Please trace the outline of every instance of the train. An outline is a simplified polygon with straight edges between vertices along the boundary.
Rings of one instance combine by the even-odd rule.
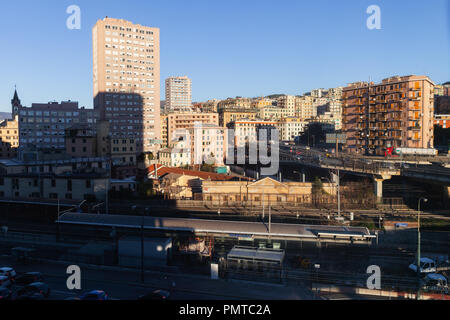
[[[437,156],[438,154],[438,150],[433,148],[398,148],[390,147],[386,149],[385,154],[386,157],[391,156]]]

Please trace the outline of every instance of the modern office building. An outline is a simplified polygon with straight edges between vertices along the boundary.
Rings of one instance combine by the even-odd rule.
[[[160,140],[160,32],[158,28],[144,26],[120,19],[107,18],[97,22],[93,29],[93,68],[94,108],[99,112],[101,120],[107,120],[110,124],[111,138],[132,138],[136,140],[136,153],[155,151]]]
[[[343,129],[347,137],[347,149],[352,152],[382,155],[388,147],[433,148],[434,100],[434,83],[426,76],[396,76],[385,79],[379,84],[360,82],[350,84],[343,89]]]
[[[175,110],[186,108],[191,106],[192,102],[192,81],[186,76],[181,77],[170,77],[165,80],[165,111],[169,112]]]

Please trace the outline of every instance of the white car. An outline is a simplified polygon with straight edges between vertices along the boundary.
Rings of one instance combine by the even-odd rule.
[[[437,271],[436,266],[436,264],[434,260],[427,258],[421,258],[420,261],[420,273],[434,273]],[[416,262],[409,265],[409,269],[415,272],[417,272],[417,267]]]
[[[10,281],[9,277],[5,276],[0,276],[0,288],[10,287],[9,286],[11,285],[11,281]]]
[[[16,275],[16,273],[14,269],[10,267],[4,267],[0,268],[0,276],[5,276],[9,278],[9,279],[13,281],[15,279]]]

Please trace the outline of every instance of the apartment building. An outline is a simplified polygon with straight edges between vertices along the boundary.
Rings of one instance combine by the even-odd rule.
[[[288,95],[286,96],[280,96],[277,100],[277,107],[281,108],[286,110],[286,116],[294,116],[296,115],[297,105],[296,106],[297,97]]]
[[[66,129],[65,132],[65,138],[66,152],[72,157],[97,157],[97,139],[95,127],[91,125],[84,125],[78,124]]]
[[[25,161],[15,159],[9,160],[0,160],[0,197],[12,199],[60,199],[82,201],[82,200],[101,201],[105,199],[109,181],[108,172],[108,160],[101,158],[79,158],[67,160]]]
[[[0,122],[0,159],[6,159],[15,158],[17,155],[17,151],[19,147],[19,137],[18,118],[17,114],[13,120],[6,119]]]
[[[289,117],[291,113],[290,113],[288,109],[283,108],[276,106],[267,106],[260,109],[259,108],[258,116],[260,119],[269,120],[275,121],[284,118]]]
[[[79,108],[78,102],[68,101],[62,101],[61,103],[55,102],[51,102],[43,104],[39,103],[33,103],[31,107],[19,106],[13,106],[13,110],[17,110],[19,125],[19,144],[21,148],[27,145],[32,145],[38,148],[44,148],[65,149],[65,130],[75,124],[86,124],[94,127],[99,117],[99,113],[92,109],[87,109],[83,107]]]
[[[136,153],[155,151],[160,140],[160,32],[158,28],[144,26],[120,19],[107,18],[99,20],[93,28],[93,71],[94,107],[99,113],[101,119],[111,123],[110,131],[112,138],[121,138],[136,139]]]
[[[96,126],[82,125],[75,125],[67,129],[66,130],[66,153],[74,158],[85,157],[104,157],[110,159],[113,166],[136,166],[136,142],[134,138],[124,137],[112,137],[109,132],[110,123],[106,121],[100,121]]]
[[[435,117],[434,121],[434,125],[436,126],[440,126],[445,129],[448,128],[450,128],[450,114],[444,115],[439,115],[435,114],[434,117]]]
[[[448,82],[441,85],[436,85],[435,88],[434,92],[435,104],[435,114],[450,114],[450,83]]]
[[[274,102],[273,100],[266,98],[256,98],[251,101],[251,108],[258,109],[270,106],[273,106]]]
[[[294,141],[296,137],[300,136],[304,131],[308,124],[308,122],[304,121],[300,118],[296,117],[289,117],[281,119],[277,123],[277,128],[279,132],[280,141]]]
[[[277,121],[269,121],[258,119],[242,119],[229,123],[227,126],[229,130],[233,130],[234,138],[234,146],[238,147],[242,147],[249,143],[253,143],[259,141],[258,130],[261,129],[271,129],[277,127]],[[268,131],[267,141],[271,140],[271,133],[272,132]]]
[[[313,118],[313,117],[317,116],[317,107],[316,98],[311,96],[302,96],[296,98],[296,111],[295,116],[300,118],[304,120]]]
[[[223,127],[227,127],[228,124],[234,121],[236,121],[242,119],[254,119],[258,118],[258,110],[256,109],[244,109],[237,107],[232,107],[228,108],[222,109],[219,112],[219,125]]]
[[[192,102],[192,81],[186,76],[181,77],[170,77],[165,80],[165,110],[169,112],[178,109],[191,106]]]
[[[189,132],[191,145],[191,153],[192,157],[191,162],[192,165],[201,164],[205,162],[216,165],[223,165],[227,150],[227,138],[226,129],[216,124],[203,124],[199,126],[189,128]]]
[[[347,136],[347,149],[352,152],[383,155],[387,147],[433,148],[434,98],[434,83],[426,76],[396,76],[382,80],[379,84],[360,82],[350,84],[343,89],[343,130]]]
[[[193,127],[196,123],[205,124],[210,124],[219,125],[219,115],[216,113],[190,112],[183,113],[171,113],[167,115],[167,131],[168,129],[167,138],[168,138],[167,143],[168,146],[171,147],[172,140],[179,134],[185,134],[186,130]]]
[[[161,131],[161,141],[162,139],[161,147],[165,148],[168,147],[168,114],[166,113],[160,115]]]

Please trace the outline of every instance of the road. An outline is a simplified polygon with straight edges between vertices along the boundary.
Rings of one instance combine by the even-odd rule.
[[[12,266],[18,274],[26,272],[37,271],[42,273],[45,281],[51,289],[50,300],[62,300],[66,298],[78,296],[84,292],[96,289],[103,290],[113,299],[128,300],[134,300],[140,295],[151,292],[156,289],[164,289],[171,292],[171,298],[175,300],[269,300],[273,299],[282,300],[305,300],[314,299],[311,291],[307,288],[295,287],[279,285],[238,281],[212,280],[205,276],[181,274],[165,274],[158,272],[145,272],[145,283],[140,283],[140,275],[138,271],[126,269],[102,270],[97,267],[81,266],[81,290],[69,291],[66,285],[67,278],[66,269],[69,265],[53,262],[45,262],[26,265],[18,264],[11,256],[0,256],[0,266]]]

